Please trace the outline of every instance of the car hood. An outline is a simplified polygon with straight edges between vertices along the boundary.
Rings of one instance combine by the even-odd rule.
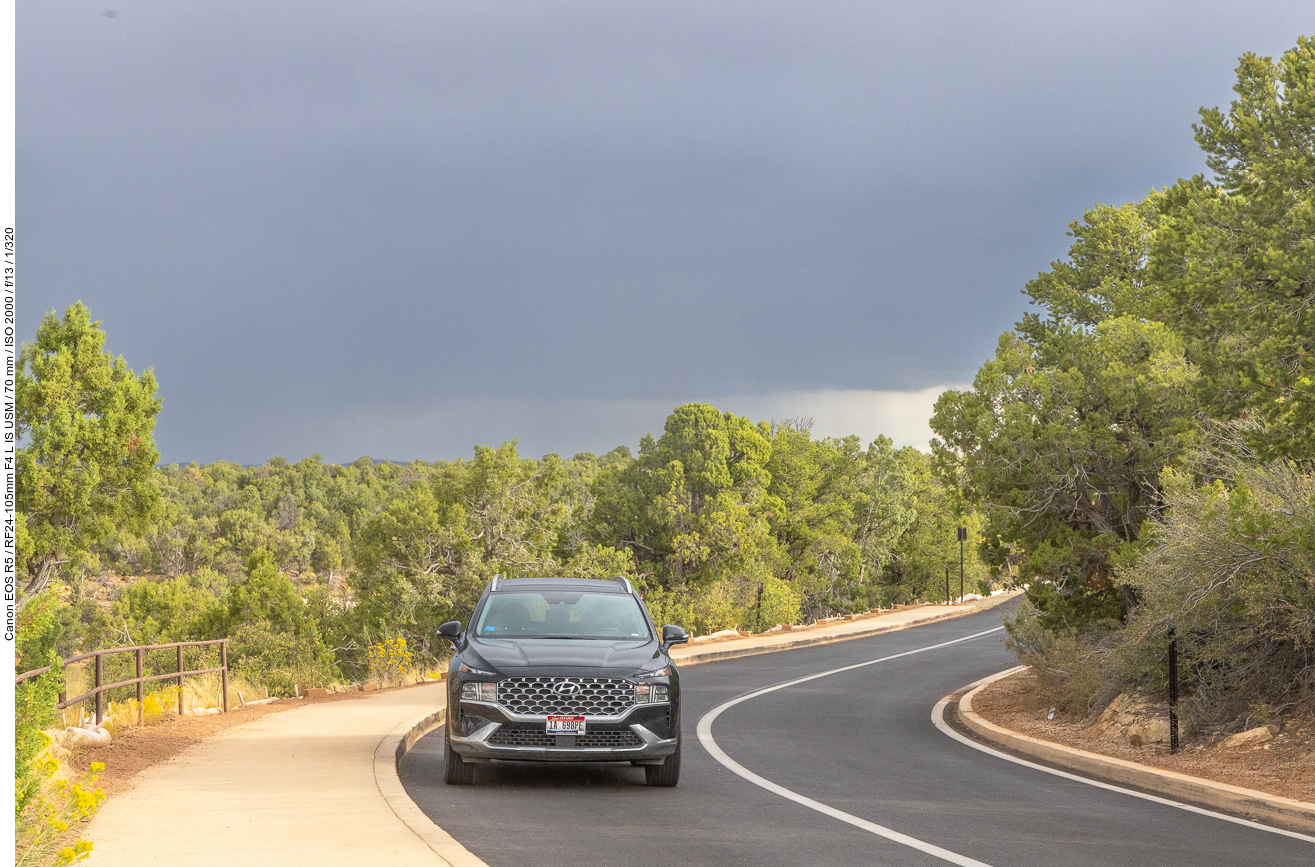
[[[641,669],[654,667],[652,661],[659,656],[658,644],[653,641],[616,641],[565,639],[472,639],[462,654],[469,664],[507,674],[547,674],[549,669],[561,669],[561,673],[585,674],[589,670],[605,671],[609,675],[630,675]]]

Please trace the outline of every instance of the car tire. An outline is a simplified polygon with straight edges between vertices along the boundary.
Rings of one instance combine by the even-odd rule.
[[[681,763],[681,744],[678,736],[676,750],[660,765],[644,765],[646,785],[654,787],[673,787],[677,785],[679,780]]]
[[[443,778],[445,783],[451,785],[468,785],[474,781],[475,769],[474,763],[467,763],[463,761],[461,755],[453,750],[450,743],[448,733],[445,727],[444,738],[444,758],[445,762]]]

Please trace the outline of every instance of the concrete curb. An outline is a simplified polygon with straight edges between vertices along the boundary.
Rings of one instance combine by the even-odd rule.
[[[996,681],[1020,671],[1021,667],[1006,671],[994,676],[962,695],[957,706],[959,718],[963,725],[985,742],[1091,777],[1134,787],[1184,801],[1232,813],[1279,826],[1308,833],[1315,830],[1315,804],[1308,803],[1105,756],[1042,740],[1006,729],[985,719],[973,711],[972,700],[978,692]]]
[[[774,641],[770,644],[747,644],[766,637],[762,635],[720,642],[722,650],[714,646],[687,653],[678,653],[672,660],[679,665],[690,665],[795,649],[810,646],[859,639],[969,615],[1001,605],[1021,595],[1021,592],[993,597],[952,609],[943,613],[902,623],[883,625],[878,624],[869,629],[841,633],[804,635],[785,641]],[[779,636],[771,635],[773,640]]]
[[[398,819],[414,833],[449,867],[488,867],[488,865],[468,850],[428,817],[409,797],[400,781],[398,765],[417,740],[445,723],[446,707],[436,711],[418,714],[400,723],[381,740],[374,754],[374,776],[380,793]]]

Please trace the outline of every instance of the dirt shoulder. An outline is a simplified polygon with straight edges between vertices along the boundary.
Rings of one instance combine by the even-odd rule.
[[[988,721],[1021,734],[1097,754],[1315,804],[1315,702],[1308,702],[1288,715],[1280,732],[1263,744],[1224,748],[1221,735],[1186,741],[1175,755],[1162,743],[1137,747],[1102,733],[1094,718],[1084,720],[1066,719],[1057,714],[1053,720],[1046,719],[1050,710],[1035,694],[1035,681],[1030,672],[1024,671],[988,685],[973,697],[973,710]]]

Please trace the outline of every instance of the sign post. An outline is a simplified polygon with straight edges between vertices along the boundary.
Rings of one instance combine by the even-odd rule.
[[[1176,753],[1179,747],[1179,739],[1177,707],[1178,699],[1178,666],[1175,628],[1170,627],[1168,633],[1169,640],[1168,653],[1169,683],[1169,715],[1170,737],[1170,753]]]
[[[957,537],[960,549],[960,601],[962,602],[964,595],[964,544],[967,539],[967,531],[965,527],[957,527]]]

